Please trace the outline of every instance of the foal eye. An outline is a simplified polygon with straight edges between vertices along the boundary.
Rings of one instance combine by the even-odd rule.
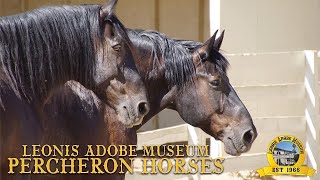
[[[220,84],[220,80],[214,80],[210,82],[210,86],[211,85],[215,87],[218,87]]]
[[[117,52],[120,52],[121,50],[121,45],[119,44],[112,46],[112,49]]]

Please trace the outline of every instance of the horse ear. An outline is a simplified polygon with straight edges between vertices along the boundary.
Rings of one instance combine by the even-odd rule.
[[[214,46],[216,40],[216,36],[218,32],[218,31],[217,29],[210,39],[205,42],[207,52],[210,52]]]
[[[115,34],[115,29],[113,25],[110,21],[107,21],[105,25],[104,34],[105,36],[111,39],[112,38],[114,38]]]
[[[114,26],[111,21],[108,21],[107,19],[110,15],[114,13],[115,9],[115,7],[117,4],[118,0],[111,0],[106,4],[101,7],[100,13],[100,17],[102,22],[105,23],[105,33],[104,31],[105,36],[109,38],[113,38],[115,35],[115,30]]]
[[[212,35],[213,36],[202,45],[204,46],[199,47],[196,52],[199,53],[196,56],[200,57],[196,59],[202,60],[207,59],[203,57],[208,57],[208,56],[211,52],[214,47],[214,45],[216,37],[218,30]],[[196,64],[198,63],[200,62],[196,62]]]
[[[223,41],[224,35],[225,30],[223,30],[220,36],[215,40],[214,44],[214,48],[217,50],[219,50],[221,46]]]
[[[106,4],[101,7],[100,13],[100,17],[103,21],[105,19],[113,13],[114,13],[115,9],[115,7],[117,4],[118,0],[112,0],[110,1]]]

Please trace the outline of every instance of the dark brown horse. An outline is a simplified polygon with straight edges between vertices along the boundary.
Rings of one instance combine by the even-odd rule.
[[[149,108],[143,83],[138,74],[133,60],[134,54],[130,40],[124,27],[113,12],[117,1],[113,0],[106,6],[92,5],[48,7],[17,15],[0,18],[0,120],[1,130],[0,167],[1,175],[7,172],[7,157],[20,157],[23,145],[40,144],[43,133],[50,127],[46,126],[47,118],[43,111],[44,106],[50,98],[52,93],[69,80],[75,80],[94,92],[100,100],[116,110],[120,121],[130,127],[141,123],[143,116],[147,114]],[[122,90],[130,75],[131,88],[136,88],[129,93]],[[117,103],[120,97],[114,97],[118,93],[133,97],[123,99],[122,103]],[[116,83],[110,83],[114,78]]]
[[[248,151],[257,135],[256,129],[249,113],[239,98],[230,84],[226,74],[228,63],[226,59],[221,55],[219,51],[223,38],[223,34],[216,40],[216,34],[204,44],[190,41],[181,41],[169,38],[162,34],[153,31],[129,30],[129,36],[134,46],[138,51],[137,55],[141,57],[135,62],[140,74],[144,78],[149,97],[150,107],[150,111],[144,119],[144,124],[155,115],[167,107],[176,110],[187,123],[200,128],[210,135],[225,143],[225,151],[232,155],[238,155]],[[140,127],[128,128],[118,121],[116,117],[117,113],[91,93],[83,91],[79,92],[73,90],[72,86],[67,86],[51,100],[56,102],[47,105],[46,109],[48,114],[52,115],[50,121],[61,125],[61,122],[67,122],[71,124],[77,121],[77,129],[73,126],[66,126],[60,127],[62,133],[67,133],[67,135],[60,136],[55,133],[48,134],[49,138],[44,142],[60,144],[70,143],[87,144],[101,144],[108,145],[137,144],[136,130]],[[58,108],[60,103],[59,99],[67,97],[74,99],[72,102],[74,109],[84,109],[80,112],[75,112],[68,106],[62,110]],[[111,175],[110,179],[118,178],[123,180],[124,174],[118,175]],[[93,130],[87,131],[89,125]],[[78,177],[80,178],[87,178],[91,176]],[[94,180],[100,176],[93,176]],[[116,96],[121,98],[121,93]],[[86,97],[84,100],[78,97]],[[50,142],[48,139],[55,140]]]
[[[156,57],[147,62],[140,61],[135,63],[142,77],[148,77],[145,83],[147,87],[151,109],[150,113],[144,118],[144,123],[165,108],[170,108],[176,110],[180,115],[184,121],[193,126],[200,128],[210,135],[224,143],[226,153],[233,155],[238,155],[248,151],[257,135],[256,129],[253,123],[250,115],[246,108],[237,95],[230,83],[226,73],[228,62],[225,58],[219,51],[223,40],[224,31],[220,37],[216,39],[217,32],[206,42],[203,45],[195,42],[170,39],[164,35],[156,32],[140,31],[130,31],[129,36],[134,45],[138,45],[142,49],[153,49],[148,52],[152,54]],[[141,51],[140,55],[144,55],[145,51]]]

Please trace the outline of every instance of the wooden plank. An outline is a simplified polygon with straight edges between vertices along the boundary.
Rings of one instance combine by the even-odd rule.
[[[253,121],[259,133],[270,133],[279,131],[298,132],[304,132],[306,127],[305,117],[304,116],[296,117],[292,117],[288,116],[286,117],[276,117],[258,118],[254,118]]]
[[[306,62],[305,77],[306,99],[306,105],[305,114],[307,126],[306,131],[307,136],[306,151],[308,155],[307,157],[308,165],[312,167],[318,171],[320,171],[320,160],[319,153],[320,149],[318,145],[320,144],[320,139],[319,141],[320,134],[319,127],[320,129],[319,114],[319,87],[318,80],[319,74],[318,64],[319,58],[318,60],[317,52],[311,51],[306,51]],[[320,177],[319,172],[312,177],[312,179],[319,179]]]
[[[180,126],[175,126],[173,127],[155,130],[146,132],[138,133],[138,140],[137,147],[138,149],[142,149],[143,145],[157,145],[166,143],[177,142],[186,141],[188,140],[187,125],[178,125]]]
[[[235,87],[235,89],[240,98],[247,108],[253,118],[258,118],[280,116],[304,116],[305,100],[305,90],[303,84],[294,84],[292,85],[288,84],[286,85],[262,86]]]
[[[258,154],[248,155],[244,155],[237,157],[231,157],[226,158],[223,164],[224,166],[224,173],[229,172],[236,172],[244,170],[255,170],[259,168],[261,168],[265,166],[268,166],[269,164],[267,160],[266,155],[265,153],[260,153]],[[242,163],[244,162],[251,162],[249,163]]]
[[[304,83],[305,63],[303,50],[298,52],[271,53],[257,54],[246,54],[226,55],[226,56],[230,63],[230,68],[228,74],[230,80],[233,86],[249,86],[268,85],[275,84],[298,83]]]

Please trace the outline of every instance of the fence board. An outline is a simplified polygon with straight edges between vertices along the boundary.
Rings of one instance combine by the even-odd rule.
[[[279,116],[304,116],[305,101],[304,96],[305,91],[303,85],[279,85],[281,86],[275,85],[277,86],[263,86],[241,87],[236,87],[235,89],[241,99],[248,109],[251,115],[255,118]]]
[[[228,74],[230,80],[233,86],[262,86],[276,84],[304,83],[305,64],[303,60],[304,58],[304,53],[301,51],[297,52],[272,53],[264,54],[255,54],[245,55],[241,54],[237,55],[226,55],[231,65]]]

